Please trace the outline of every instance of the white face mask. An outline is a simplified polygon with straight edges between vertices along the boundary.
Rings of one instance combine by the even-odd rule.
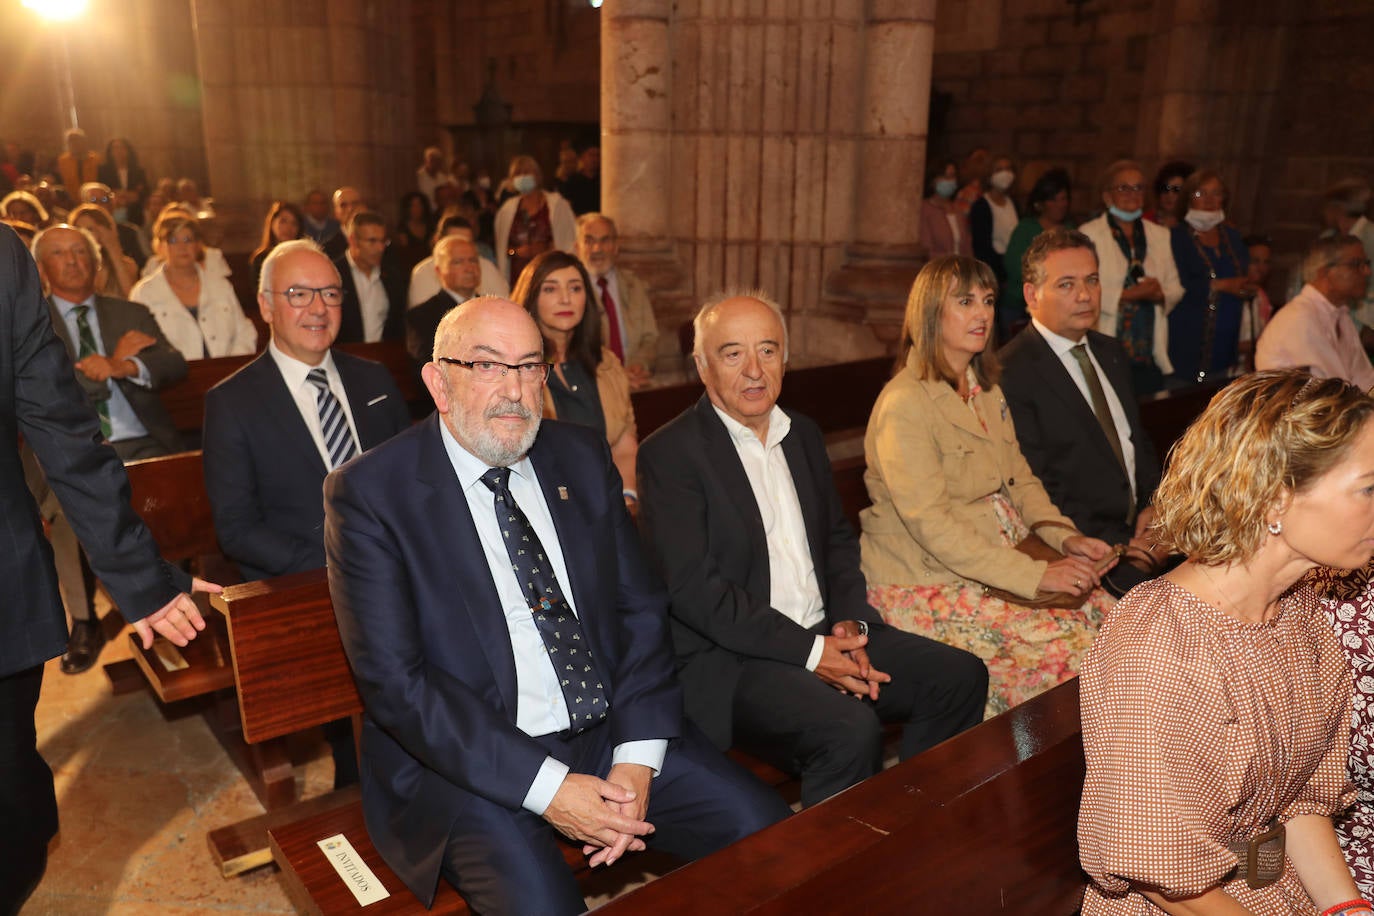
[[[990,177],[990,182],[993,187],[1000,191],[1005,191],[1013,185],[1015,178],[1015,174],[1012,170],[1006,169],[1001,169],[992,173]]]
[[[1192,209],[1186,212],[1185,220],[1192,228],[1199,232],[1207,232],[1221,224],[1225,218],[1224,210],[1206,211]]]

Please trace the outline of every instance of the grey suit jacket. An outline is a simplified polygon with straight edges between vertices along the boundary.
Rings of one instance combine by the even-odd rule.
[[[168,341],[149,310],[142,304],[98,295],[94,301],[101,335],[101,346],[105,356],[113,353],[121,337],[130,330],[140,330],[158,341],[136,355],[149,371],[150,387],[144,387],[125,379],[115,381],[149,435],[168,453],[183,451],[183,442],[157,392],[160,388],[183,379],[187,373],[186,359]],[[65,346],[70,359],[76,361],[78,350],[57,307],[49,300],[48,305],[54,331]],[[110,397],[106,383],[94,382],[77,370],[75,375],[91,407]]]

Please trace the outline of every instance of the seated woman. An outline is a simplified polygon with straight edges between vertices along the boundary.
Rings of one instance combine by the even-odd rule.
[[[143,199],[147,191],[147,174],[141,165],[136,151],[126,138],[118,137],[108,140],[105,157],[98,168],[97,179],[113,191],[115,196],[116,218],[137,224],[143,223]]]
[[[431,255],[431,236],[435,229],[435,214],[430,204],[428,196],[418,191],[412,191],[403,195],[400,200],[396,229],[392,237],[388,253],[396,269],[404,271],[407,277],[418,263]]]
[[[1368,564],[1374,545],[1374,399],[1343,382],[1287,371],[1252,374],[1222,390],[1174,448],[1155,498],[1159,536],[1190,559],[1167,575],[1139,586],[1117,603],[1083,664],[1081,703],[1086,772],[1078,830],[1081,864],[1092,880],[1082,904],[1083,916],[1234,913],[1371,915],[1340,856],[1332,822],[1356,797],[1345,768],[1350,751],[1351,678],[1344,652],[1302,575],[1317,565],[1347,568]]]
[[[253,354],[257,344],[257,329],[244,313],[229,280],[203,268],[204,254],[198,221],[177,210],[169,210],[155,223],[154,237],[164,263],[160,270],[139,282],[130,293],[130,299],[148,306],[170,343],[188,360],[215,357]]]
[[[970,258],[949,257],[927,263],[912,286],[905,315],[899,371],[878,396],[865,436],[866,481],[872,505],[861,513],[862,564],[871,602],[890,624],[975,653],[988,665],[991,683],[987,712],[993,716],[1073,676],[1112,599],[1101,588],[1097,565],[1111,553],[1106,543],[1080,534],[1052,502],[1022,456],[1006,402],[997,383],[997,364],[987,345],[992,337],[996,283],[990,267]],[[1040,594],[1066,593],[1079,608],[1032,608],[986,593],[987,586],[1030,600]],[[1053,560],[1035,559],[1015,548],[1033,531],[1052,550],[1066,554]]]
[[[953,197],[959,187],[956,163],[949,159],[932,168],[927,178],[920,216],[920,237],[931,259],[955,254],[972,255],[972,238],[967,214],[956,206]]]
[[[296,240],[302,237],[305,223],[303,211],[293,203],[278,200],[274,202],[268,212],[264,221],[260,244],[251,255],[250,264],[253,280],[252,289],[258,289],[262,265],[268,255],[279,243]]]
[[[100,246],[101,264],[96,277],[96,292],[101,295],[122,299],[127,299],[132,288],[139,280],[138,264],[124,252],[115,223],[108,212],[97,204],[83,204],[70,211],[67,218],[68,223],[91,232]]]
[[[1071,179],[1067,171],[1061,168],[1052,168],[1041,175],[1034,184],[1028,196],[1026,212],[1011,234],[1004,255],[1005,280],[998,306],[998,326],[1007,340],[1028,320],[1023,291],[1022,257],[1035,237],[1042,232],[1064,225],[1073,226],[1068,220],[1070,204]]]
[[[1171,242],[1174,258],[1185,294],[1169,316],[1169,359],[1179,380],[1192,383],[1223,375],[1237,365],[1244,299],[1253,297],[1255,289],[1248,276],[1248,251],[1238,230],[1225,223],[1226,187],[1217,171],[1204,169],[1195,172],[1185,181],[1180,206],[1181,221],[1171,229]]]
[[[556,192],[542,190],[542,171],[532,156],[522,155],[511,159],[508,181],[514,195],[502,203],[495,216],[494,226],[497,266],[510,283],[515,284],[527,264],[543,252],[554,249],[572,253],[576,245],[575,217],[568,201]]]
[[[602,346],[600,316],[589,291],[592,285],[583,263],[574,256],[561,251],[550,251],[536,257],[521,273],[511,297],[533,317],[544,339],[545,357],[552,365],[544,393],[544,416],[593,427],[604,433],[611,448],[612,458],[622,478],[627,505],[633,509],[637,502],[635,467],[638,444],[628,376],[616,355]]]

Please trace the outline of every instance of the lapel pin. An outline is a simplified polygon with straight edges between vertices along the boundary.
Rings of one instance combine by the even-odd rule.
[[[569,500],[568,489],[564,486],[558,486],[557,489],[560,500],[565,501]]]

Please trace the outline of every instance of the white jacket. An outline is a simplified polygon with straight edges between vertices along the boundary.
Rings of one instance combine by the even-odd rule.
[[[1146,242],[1145,275],[1158,280],[1164,293],[1164,303],[1156,304],[1153,351],[1156,364],[1166,376],[1174,371],[1168,356],[1168,315],[1183,297],[1184,291],[1173,257],[1169,230],[1151,221],[1143,220]],[[1113,237],[1105,213],[1081,226],[1080,230],[1094,242],[1098,254],[1101,295],[1101,309],[1097,330],[1114,338],[1117,334],[1119,304],[1128,267],[1128,261]]]
[[[576,220],[568,201],[555,191],[544,191],[549,210],[553,241],[553,247],[571,254],[576,254]],[[494,224],[494,245],[498,268],[503,278],[509,278],[508,241],[516,210],[522,197],[516,196],[507,200],[496,213]]]
[[[152,313],[170,343],[188,360],[201,358],[253,354],[257,348],[257,329],[243,311],[228,278],[207,271],[198,264],[197,269],[200,276],[200,292],[197,318],[193,316],[172,290],[162,269],[138,282],[130,292],[129,298],[146,306]]]

